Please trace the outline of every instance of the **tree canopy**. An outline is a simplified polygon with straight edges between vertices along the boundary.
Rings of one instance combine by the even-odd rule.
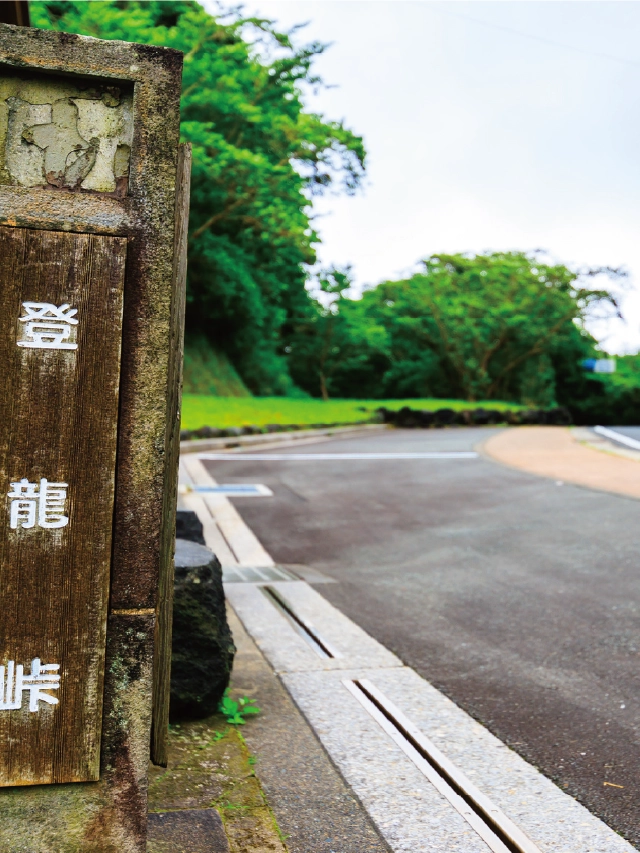
[[[311,218],[312,197],[328,190],[355,192],[364,173],[365,152],[362,139],[342,124],[304,110],[304,87],[322,83],[313,73],[313,61],[326,47],[319,42],[297,47],[293,33],[280,33],[269,20],[243,16],[237,9],[212,17],[196,2],[113,0],[106,2],[31,2],[32,26],[175,48],[184,52],[181,133],[193,147],[193,160],[187,304],[187,332],[207,339],[229,355],[248,387],[256,393],[282,393],[291,387],[282,330],[293,319],[309,315],[313,308],[305,289],[308,265],[315,263],[314,245],[318,240]]]
[[[595,275],[622,276],[619,270],[596,269],[577,272],[559,264],[548,263],[541,254],[510,252],[475,255],[434,255],[423,261],[421,270],[405,280],[383,282],[357,299],[339,299],[330,307],[318,305],[315,323],[301,322],[291,342],[294,376],[308,391],[318,394],[321,372],[330,394],[338,396],[443,397],[469,399],[501,399],[536,405],[552,405],[568,384],[581,381],[580,360],[593,354],[596,342],[585,329],[585,320],[596,310],[614,313],[618,308],[608,290],[592,286]]]

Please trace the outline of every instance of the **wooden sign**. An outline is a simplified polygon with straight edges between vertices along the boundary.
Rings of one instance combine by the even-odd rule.
[[[0,812],[0,851],[64,851],[68,853],[143,853],[146,849],[148,759],[165,764],[168,703],[181,359],[190,156],[178,140],[182,55],[174,50],[0,24],[0,525]]]
[[[0,744],[4,745],[0,769],[0,785],[98,780],[106,622],[110,574],[126,239],[2,227],[0,235],[0,397],[7,405],[0,423],[0,485],[5,497],[0,527]]]

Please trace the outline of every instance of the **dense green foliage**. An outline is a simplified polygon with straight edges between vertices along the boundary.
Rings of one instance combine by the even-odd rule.
[[[597,269],[578,274],[561,265],[545,263],[542,257],[513,252],[478,255],[435,255],[424,261],[422,270],[405,280],[384,282],[364,293],[360,299],[348,299],[348,276],[332,272],[321,284],[321,290],[334,296],[331,304],[318,304],[315,318],[299,323],[291,344],[292,372],[297,382],[308,391],[339,396],[424,396],[511,400],[529,405],[550,406],[585,392],[590,381],[580,367],[580,361],[594,354],[596,341],[584,330],[584,320],[595,310],[616,311],[615,302],[606,290],[593,288],[592,277],[598,274],[620,275],[620,271]]]
[[[304,85],[320,83],[312,73],[312,61],[324,48],[316,43],[300,48],[267,21],[244,17],[237,11],[213,18],[196,2],[114,0],[110,2],[31,2],[32,24],[109,39],[118,39],[179,49],[185,53],[182,104],[182,137],[193,145],[193,160],[189,261],[187,329],[204,335],[229,356],[248,387],[256,393],[283,393],[291,386],[283,350],[282,330],[291,319],[307,316],[312,305],[305,290],[306,265],[315,261],[313,244],[318,241],[309,219],[312,195],[334,187],[350,193],[357,188],[363,173],[365,155],[362,140],[344,126],[303,110]]]
[[[617,368],[615,373],[610,375],[584,374],[580,377],[580,387],[571,387],[567,389],[571,411],[576,422],[585,424],[638,425],[640,417],[640,354],[616,358]]]
[[[292,375],[298,386],[315,396],[319,394],[327,401],[330,395],[347,397],[382,396],[380,378],[387,365],[388,336],[385,327],[372,321],[359,310],[361,305],[348,299],[351,283],[348,270],[331,269],[319,276],[316,293],[319,298],[314,304],[315,311],[295,324],[287,350],[290,355],[290,367]],[[340,381],[348,377],[346,384]]]

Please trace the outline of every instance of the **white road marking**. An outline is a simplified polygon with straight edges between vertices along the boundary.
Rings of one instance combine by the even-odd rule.
[[[313,454],[295,453],[285,454],[267,453],[263,454],[235,453],[202,453],[197,455],[199,459],[214,461],[322,461],[333,460],[337,461],[348,460],[408,460],[431,459],[478,459],[478,453],[470,451],[435,451],[433,452],[396,453],[319,453]]]
[[[617,431],[601,426],[595,426],[594,431],[598,434],[617,442],[625,445],[635,450],[640,450],[640,441],[627,436]]]
[[[192,490],[198,493],[202,493],[219,494],[227,496],[273,496],[272,490],[264,484],[221,484],[217,485],[205,486],[200,485],[192,487]]]

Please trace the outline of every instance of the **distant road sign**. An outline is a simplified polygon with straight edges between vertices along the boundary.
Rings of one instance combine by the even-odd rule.
[[[607,359],[586,359],[581,363],[584,370],[588,372],[611,374],[616,372],[616,359],[609,358]]]

